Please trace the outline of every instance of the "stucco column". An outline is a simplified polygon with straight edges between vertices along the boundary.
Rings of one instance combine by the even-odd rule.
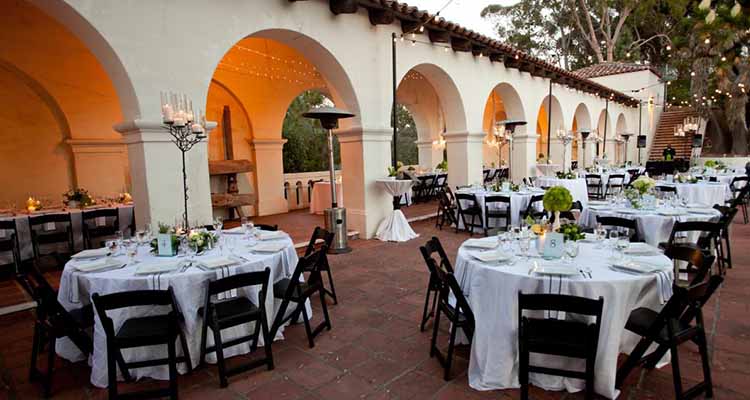
[[[585,149],[582,149],[582,154],[585,154],[585,163],[584,167],[588,167],[593,165],[593,161],[596,156],[597,145],[597,141],[593,136],[589,136],[586,141]]]
[[[359,231],[361,237],[369,239],[375,235],[378,225],[392,210],[392,199],[375,181],[387,176],[387,169],[391,164],[391,152],[392,130],[387,128],[370,128],[355,127],[333,131],[338,137],[341,149],[342,181],[344,196],[344,205],[347,210],[347,229]]]
[[[417,141],[416,143],[418,150],[418,158],[420,167],[427,169],[433,168],[442,161],[443,157],[443,152],[442,148],[434,145],[432,140],[425,141]]]
[[[483,179],[483,171],[482,167],[483,159],[482,153],[483,139],[486,134],[483,132],[447,132],[445,135],[447,150],[448,172],[448,184],[452,187],[477,183],[482,183]]]
[[[127,153],[127,148],[121,139],[67,139],[66,143],[71,146],[71,150],[73,154],[77,186],[87,189],[91,192],[106,195],[110,195],[130,190],[130,181],[128,172]]]
[[[513,137],[512,152],[511,180],[514,182],[520,182],[524,177],[536,176],[536,146],[539,135],[535,133],[515,133]]]
[[[284,213],[288,212],[288,203],[284,196],[283,145],[288,141],[285,139],[273,139],[257,138],[249,141],[255,161],[257,188],[256,186],[257,204],[257,215],[260,216]]]
[[[550,142],[550,153],[549,157],[552,163],[555,164],[561,165],[563,170],[568,170],[570,167],[572,152],[572,148],[570,143],[566,146],[564,146],[562,141],[556,137],[554,135]],[[563,153],[565,150],[565,165],[563,165]]]
[[[135,203],[136,225],[141,228],[149,221],[154,228],[159,222],[172,225],[177,221],[181,220],[183,212],[183,186],[181,153],[171,140],[171,136],[160,122],[136,120],[123,122],[114,126],[115,130],[121,133],[127,147],[133,198]],[[207,141],[203,140],[186,154],[186,167],[188,179],[188,205],[189,223],[194,224],[209,224],[212,220],[211,196],[208,169]],[[209,122],[206,127],[209,132],[216,127],[216,122]]]

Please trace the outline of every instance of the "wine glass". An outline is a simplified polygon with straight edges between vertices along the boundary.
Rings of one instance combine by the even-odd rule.
[[[243,217],[241,221],[244,231],[247,237],[249,237],[254,229],[254,225],[251,219],[247,217]]]
[[[619,232],[615,229],[613,229],[609,231],[608,236],[608,246],[612,249],[614,250],[616,246],[616,243],[619,237]]]
[[[498,234],[498,240],[503,251],[506,252],[510,251],[511,247],[511,242],[510,233],[508,232],[505,232]]]
[[[618,252],[619,256],[619,260],[624,258],[624,252],[628,249],[630,244],[629,239],[626,235],[622,235],[617,239],[616,244],[616,248]]]
[[[518,226],[514,226],[512,229],[512,239],[514,240],[518,240],[520,237],[521,232],[521,228]]]
[[[136,238],[136,243],[138,246],[143,245],[147,235],[147,231],[145,229],[136,230],[135,236]]]
[[[109,255],[112,256],[116,256],[118,251],[119,245],[118,241],[116,240],[110,240],[105,242],[106,247],[109,251]]]
[[[565,244],[564,251],[565,249],[565,253],[569,258],[570,262],[572,263],[578,255],[579,253],[579,245],[577,241],[572,240],[568,240]]]
[[[595,229],[594,232],[597,243],[596,248],[601,249],[603,244],[603,242],[606,237],[607,232],[605,228],[601,224],[597,224]]]
[[[519,241],[519,248],[521,252],[522,257],[527,261],[529,257],[529,253],[531,240],[529,237],[521,237]]]
[[[128,264],[135,264],[139,262],[136,259],[138,248],[139,242],[134,242],[129,240],[125,243],[125,247],[126,253],[128,260]]]

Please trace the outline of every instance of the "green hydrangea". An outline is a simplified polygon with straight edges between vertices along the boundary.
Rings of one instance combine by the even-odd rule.
[[[560,211],[566,211],[570,210],[573,201],[571,193],[567,188],[560,186],[556,186],[547,190],[544,196],[543,201],[544,208],[549,211],[555,212]]]

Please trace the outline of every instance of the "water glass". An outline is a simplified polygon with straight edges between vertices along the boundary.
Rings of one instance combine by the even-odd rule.
[[[572,240],[568,240],[565,244],[564,251],[565,249],[565,254],[570,258],[570,262],[574,261],[577,256],[578,256],[579,252],[579,245],[577,241]]]
[[[597,225],[594,231],[595,236],[596,240],[597,243],[596,248],[601,249],[603,244],[604,239],[606,238],[607,232],[605,228],[600,224],[597,224]]]
[[[498,240],[502,250],[505,252],[509,252],[511,249],[511,240],[510,233],[508,232],[505,232],[498,234]]]
[[[521,252],[521,255],[525,258],[523,259],[528,260],[531,240],[529,237],[521,237],[519,241],[519,248]]]
[[[246,217],[243,217],[241,221],[243,228],[244,231],[247,237],[249,237],[254,229],[254,225],[250,218]]]
[[[223,227],[223,219],[220,217],[215,217],[213,221],[213,227],[217,234],[220,235]]]
[[[628,249],[630,244],[629,239],[626,235],[622,235],[617,239],[616,244],[616,248],[618,252],[619,256],[619,260],[624,258],[624,252]]]
[[[134,264],[138,262],[136,259],[138,248],[139,243],[138,242],[128,241],[125,245],[126,253],[128,260],[128,264]]]
[[[116,256],[119,249],[119,244],[117,240],[110,240],[105,242],[105,245],[109,251],[111,257],[112,256]]]

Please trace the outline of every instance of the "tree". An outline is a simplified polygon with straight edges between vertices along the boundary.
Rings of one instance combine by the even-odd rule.
[[[323,171],[329,169],[329,165],[327,149],[327,134],[318,121],[303,117],[302,114],[306,112],[311,108],[325,104],[334,104],[321,93],[314,91],[305,91],[294,99],[287,110],[282,129],[282,137],[288,141],[283,148],[283,156],[284,172],[289,173]],[[334,163],[340,166],[340,147],[337,139],[334,135]]]
[[[398,161],[401,161],[405,165],[413,165],[418,164],[418,151],[416,143],[417,139],[417,133],[416,126],[412,117],[405,105],[397,104],[397,117],[398,121],[397,125],[398,137],[396,145],[398,150]]]

